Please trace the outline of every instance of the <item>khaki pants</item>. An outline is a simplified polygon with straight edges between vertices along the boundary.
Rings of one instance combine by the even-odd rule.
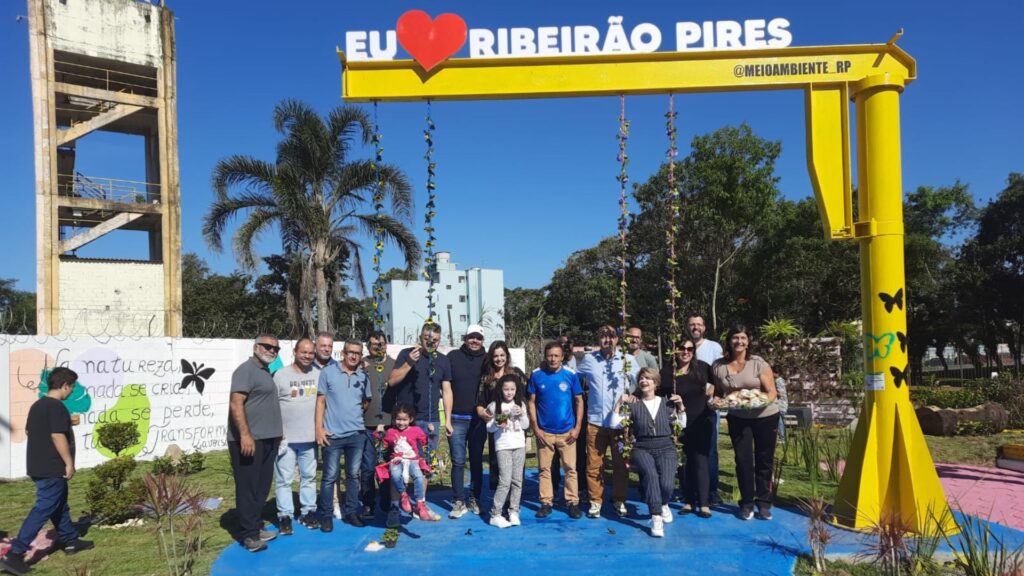
[[[547,444],[555,446],[554,448],[542,446],[538,441],[539,483],[540,503],[550,505],[553,500],[553,493],[551,481],[551,465],[554,453],[557,449],[565,476],[564,498],[568,504],[578,504],[579,500],[578,491],[578,480],[576,470],[576,446],[567,443],[569,433],[558,434],[544,433],[544,438]]]
[[[623,502],[627,499],[628,483],[628,473],[618,445],[622,435],[621,430],[596,426],[591,423],[587,428],[587,485],[590,502],[599,504],[603,501],[604,487],[604,454],[611,447],[613,473],[612,474],[612,497],[614,502]]]

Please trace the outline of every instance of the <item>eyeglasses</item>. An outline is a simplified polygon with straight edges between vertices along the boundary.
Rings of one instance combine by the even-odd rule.
[[[468,340],[476,340],[483,341],[484,339],[485,338],[481,335],[477,334],[473,333],[475,334],[470,334],[466,336],[467,341]]]
[[[281,347],[261,342],[257,342],[257,345],[268,351],[275,353],[278,353]]]
[[[362,350],[345,350],[344,353],[350,355],[360,355],[362,354]]]
[[[687,353],[692,353],[696,350],[694,346],[683,346],[685,347],[681,347],[678,349],[680,352]]]

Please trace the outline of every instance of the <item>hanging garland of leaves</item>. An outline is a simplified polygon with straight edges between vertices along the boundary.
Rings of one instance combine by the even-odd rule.
[[[382,145],[382,136],[378,119],[378,104],[374,101],[374,132],[371,141],[375,149],[375,155],[372,164],[374,175],[373,201],[375,214],[374,236],[375,244],[375,251],[373,257],[373,269],[375,276],[373,291],[374,328],[381,332],[384,328],[384,320],[382,312],[382,304],[384,291],[381,268],[384,245],[384,231],[382,226],[384,202],[384,184],[381,173],[381,167],[384,149]],[[377,371],[382,372],[384,368],[382,364],[378,364]]]
[[[427,148],[424,158],[427,163],[427,175],[426,186],[428,197],[424,221],[424,230],[427,235],[425,246],[425,266],[422,274],[428,282],[427,300],[428,314],[425,324],[427,328],[436,325],[434,299],[437,279],[436,256],[434,250],[436,243],[435,230],[433,221],[436,216],[436,189],[435,178],[436,163],[433,159],[434,153],[433,134],[436,128],[431,111],[431,103],[428,99],[427,104],[426,126],[423,132]],[[429,442],[424,454],[430,469],[432,479],[440,470],[436,450],[429,449],[433,442]],[[436,371],[435,362],[437,352],[436,343],[428,356],[430,379],[434,377]],[[435,405],[433,401],[433,386],[428,386],[428,412],[432,411]],[[429,436],[436,436],[440,432],[434,429]],[[433,340],[434,334],[431,330],[429,337]],[[429,413],[425,416],[429,419]]]
[[[432,119],[430,101],[427,105],[426,127],[423,132],[427,148],[424,158],[427,162],[427,176],[426,187],[428,194],[428,199],[426,207],[424,231],[427,235],[425,246],[425,266],[422,274],[429,284],[427,297],[428,313],[426,324],[431,325],[435,324],[435,305],[434,300],[436,276],[436,257],[434,251],[436,240],[433,220],[436,215],[436,193],[435,174],[436,164],[433,159],[434,152],[433,139],[433,133],[436,127]]]
[[[623,358],[623,372],[622,377],[624,383],[630,371],[630,364],[626,358],[628,351],[628,344],[625,337],[625,332],[628,326],[627,299],[628,288],[626,275],[627,261],[627,229],[629,213],[627,191],[629,179],[627,170],[629,162],[626,145],[629,135],[630,122],[625,118],[625,100],[624,95],[620,95],[620,105],[619,126],[617,135],[618,145],[618,152],[617,159],[620,165],[619,173],[616,178],[620,185],[618,230],[620,243],[619,267],[618,271],[620,275],[620,320],[619,343]]]
[[[665,302],[667,307],[669,341],[675,346],[679,341],[681,336],[677,310],[677,305],[681,294],[676,285],[676,279],[679,267],[676,252],[676,244],[680,215],[680,195],[675,175],[675,160],[678,154],[677,141],[677,131],[675,125],[677,114],[674,109],[674,95],[669,93],[669,109],[666,115],[666,130],[669,142],[667,157],[668,162],[669,220],[666,230],[666,240],[668,245],[667,278],[667,297]]]

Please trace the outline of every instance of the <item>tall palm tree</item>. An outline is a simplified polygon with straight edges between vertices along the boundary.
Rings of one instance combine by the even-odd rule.
[[[210,247],[222,250],[222,236],[230,220],[237,215],[245,217],[233,235],[233,249],[242,267],[252,270],[257,262],[253,243],[260,234],[276,226],[287,258],[294,262],[290,269],[302,300],[293,309],[301,313],[304,326],[333,333],[332,293],[341,281],[341,272],[347,265],[361,293],[367,293],[362,271],[359,236],[371,237],[379,226],[385,242],[395,244],[403,255],[407,270],[415,270],[421,255],[419,243],[408,225],[414,212],[411,188],[402,170],[384,163],[378,167],[385,201],[390,203],[390,213],[378,217],[373,211],[372,194],[378,175],[370,160],[348,160],[354,140],[368,144],[373,127],[366,113],[360,108],[340,105],[323,118],[306,103],[285,99],[274,108],[274,126],[284,137],[278,145],[275,164],[247,156],[236,155],[220,160],[213,170],[212,185],[216,197],[204,219],[203,234]],[[328,277],[331,270],[337,277]]]

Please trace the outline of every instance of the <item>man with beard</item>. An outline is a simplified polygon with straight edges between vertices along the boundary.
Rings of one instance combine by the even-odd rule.
[[[267,367],[276,359],[280,349],[278,338],[264,333],[256,339],[253,348],[253,356],[241,364],[232,375],[231,383],[227,440],[235,484],[235,497],[240,527],[239,541],[251,552],[257,552],[266,548],[265,542],[273,539],[278,533],[262,530],[261,513],[271,486],[276,458],[283,431],[278,389]]]
[[[479,515],[479,502],[482,492],[483,466],[482,462],[483,448],[487,438],[486,423],[476,415],[476,400],[485,354],[483,328],[475,324],[469,326],[463,338],[463,344],[459,349],[449,352],[447,356],[451,367],[451,383],[441,383],[445,412],[447,416],[446,429],[452,461],[453,502],[449,517],[455,519],[462,517],[468,511]],[[465,496],[464,478],[467,449],[467,442],[470,457],[471,493],[467,500]]]

